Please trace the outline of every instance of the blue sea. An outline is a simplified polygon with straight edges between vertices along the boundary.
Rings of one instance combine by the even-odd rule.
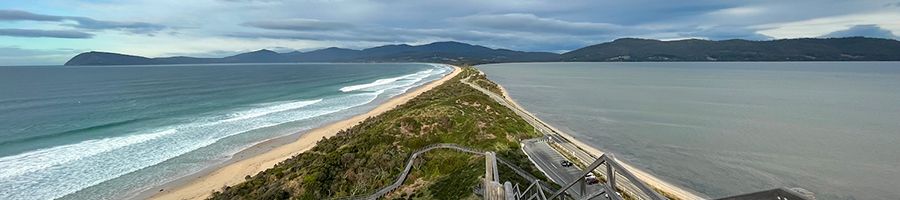
[[[818,200],[861,199],[900,199],[900,62],[712,62],[614,63],[528,63],[484,65],[480,67],[489,77],[509,90],[511,97],[540,118],[589,145],[615,154],[617,158],[631,163],[675,184],[698,191],[711,197],[721,197],[781,187],[802,188],[814,193]]]
[[[273,138],[291,135],[368,111],[389,98],[448,74],[452,69],[446,65],[412,64],[234,64],[210,65],[34,67],[0,67],[0,199],[111,199],[132,198],[136,193],[197,172],[228,160],[239,151]]]

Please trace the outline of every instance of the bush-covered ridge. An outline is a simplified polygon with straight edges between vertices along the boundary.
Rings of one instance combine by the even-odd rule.
[[[520,150],[519,140],[539,136],[532,127],[514,113],[478,91],[460,82],[461,78],[476,74],[477,70],[466,68],[458,76],[394,109],[367,120],[330,138],[323,139],[312,149],[280,163],[274,167],[248,178],[245,182],[214,193],[210,199],[319,199],[370,194],[394,181],[402,169],[406,159],[412,151],[433,143],[454,143],[474,148],[496,151],[500,156],[517,163],[526,170],[537,172]],[[403,186],[387,196],[390,198],[413,198],[454,199],[473,197],[472,188],[479,183],[478,178],[483,175],[484,161],[480,157],[463,153],[441,150],[424,154]]]
[[[475,64],[521,62],[583,62],[606,61],[651,61],[655,62],[676,61],[896,61],[900,60],[900,41],[889,39],[854,37],[846,38],[809,38],[754,41],[736,39],[719,41],[694,39],[663,41],[646,39],[624,38],[609,42],[588,46],[561,54],[546,52],[528,52],[503,49],[492,49],[487,47],[456,42],[437,42],[425,45],[413,46],[404,44],[380,46],[361,50],[345,49],[335,47],[305,52],[297,52],[279,53],[268,50],[249,52],[221,58],[202,58],[181,56],[152,58],[104,52],[84,52],[70,59],[64,65],[136,65],[181,64],[242,63],[246,63],[345,62],[431,62],[453,64]]]
[[[476,73],[469,77],[469,82],[471,82],[496,94],[500,96],[504,96],[504,95],[499,85],[487,79],[486,75],[482,73]]]
[[[668,41],[628,38],[618,39],[614,41],[590,46],[565,53],[561,55],[561,61],[573,62],[618,61],[652,61],[656,62],[673,61],[893,61],[900,60],[900,41],[888,39],[853,37],[846,38],[808,38],[759,41],[737,40],[739,39],[717,41],[693,39]]]

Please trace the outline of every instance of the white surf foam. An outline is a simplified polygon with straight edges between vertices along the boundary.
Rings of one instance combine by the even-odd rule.
[[[261,104],[253,108],[222,114],[215,114],[205,117],[186,119],[183,123],[162,128],[156,132],[86,141],[74,144],[48,148],[0,158],[0,199],[51,199],[58,198],[138,170],[161,163],[167,160],[211,145],[225,138],[258,129],[339,112],[371,103],[383,95],[391,96],[402,93],[427,79],[434,79],[436,75],[446,73],[449,68],[442,65],[435,65],[435,69],[424,70],[416,73],[360,85],[342,88],[341,92],[354,91],[358,93],[323,99]]]
[[[223,115],[215,115],[164,128],[164,131],[86,141],[74,144],[54,147],[0,158],[0,199],[56,199],[103,182],[162,162],[178,156],[213,144],[225,138],[253,130],[274,126],[285,123],[330,114],[369,103],[375,100],[383,91],[346,95],[333,98],[290,102],[261,104],[256,107]]]
[[[400,80],[407,79],[430,74],[434,69],[430,69],[422,71],[415,73],[397,77],[383,79],[379,79],[373,82],[369,83],[349,86],[343,87],[338,90],[345,92],[349,92],[354,91],[381,86],[393,83]]]
[[[232,114],[234,117],[224,120],[224,122],[229,122],[254,118],[274,113],[286,111],[296,109],[302,108],[320,102],[324,99],[316,99],[318,100],[304,101],[299,101],[287,103],[273,103],[277,105],[273,106],[265,107],[253,109]]]
[[[0,158],[0,174],[0,180],[9,177],[19,175],[30,172],[38,171],[46,168],[65,163],[101,153],[111,151],[126,146],[158,138],[167,135],[173,134],[177,131],[173,129],[169,129],[161,131],[145,134],[141,134],[111,138],[100,139],[83,141],[75,144],[65,145],[32,151],[12,156],[9,156]]]

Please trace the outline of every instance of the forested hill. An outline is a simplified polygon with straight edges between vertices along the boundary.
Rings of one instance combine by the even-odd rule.
[[[436,42],[430,44],[413,46],[404,44],[380,46],[361,50],[345,49],[335,47],[305,52],[298,52],[279,53],[268,50],[261,50],[220,58],[170,57],[152,58],[105,52],[88,52],[79,54],[68,61],[64,65],[128,65],[179,64],[224,63],[275,63],[298,62],[422,62],[460,64],[467,63],[529,62],[538,61],[552,61],[559,60],[559,54],[543,52],[528,52],[503,49],[493,49],[487,47],[456,42]]]
[[[498,103],[483,93],[461,82],[465,76],[473,81],[494,84],[478,73],[476,69],[467,67],[460,73],[446,82],[385,113],[368,119],[329,138],[322,139],[312,148],[255,175],[246,177],[246,181],[215,192],[209,199],[360,199],[372,194],[382,188],[391,185],[402,172],[410,155],[417,150],[432,144],[451,143],[480,150],[496,152],[498,157],[509,161],[526,172],[543,180],[548,181],[543,175],[529,160],[521,148],[520,142],[525,139],[541,137],[540,133],[512,110]],[[387,194],[383,199],[479,199],[472,189],[483,183],[479,180],[485,173],[485,162],[482,156],[451,150],[436,150],[424,154],[417,159],[408,177],[399,188]],[[508,180],[521,186],[526,186],[532,183],[520,177],[510,168],[500,165],[500,180]]]
[[[896,40],[856,37],[840,38],[816,39],[812,38],[772,40],[768,41],[731,40],[715,41],[694,39],[670,41],[628,38],[620,39],[610,42],[586,47],[562,54],[562,61],[895,61],[900,60],[900,41]]]
[[[132,65],[177,64],[234,63],[281,63],[304,62],[421,62],[459,64],[473,64],[515,62],[568,62],[631,61],[900,61],[900,41],[888,39],[852,37],[819,39],[815,38],[772,40],[768,41],[730,40],[717,41],[693,39],[669,41],[629,38],[618,39],[614,41],[585,47],[562,54],[543,52],[531,52],[502,49],[497,49],[457,42],[439,42],[423,45],[388,45],[359,50],[332,47],[313,51],[280,53],[268,50],[254,51],[221,58],[170,57],[152,58],[105,52],[86,52],[72,58],[64,65]]]

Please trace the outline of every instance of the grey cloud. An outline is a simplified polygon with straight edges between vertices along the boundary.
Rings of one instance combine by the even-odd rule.
[[[159,56],[163,57],[186,56],[188,57],[209,58],[218,58],[225,57],[248,52],[245,50],[210,50],[212,51],[198,52],[169,52]]]
[[[528,14],[513,13],[496,15],[473,15],[451,19],[452,24],[438,28],[398,28],[373,25],[365,26],[354,26],[349,23],[332,21],[325,21],[302,19],[254,21],[244,23],[241,25],[265,29],[265,31],[255,32],[240,32],[225,34],[230,37],[324,41],[347,42],[364,42],[385,44],[390,43],[411,43],[449,40],[473,43],[494,47],[541,51],[556,51],[569,50],[585,45],[613,40],[616,34],[622,34],[640,29],[636,28],[627,28],[612,24],[581,22],[572,22],[548,18],[543,18]]]
[[[507,48],[519,50],[548,51],[558,52],[565,50],[569,50],[589,44],[596,41],[607,41],[613,39],[611,36],[599,38],[595,37],[564,35],[547,35],[531,33],[486,31],[470,30],[449,27],[445,28],[423,29],[390,28],[384,27],[368,27],[338,31],[301,31],[279,32],[272,31],[262,32],[245,32],[226,34],[231,37],[246,38],[284,39],[297,40],[332,41],[342,43],[350,42],[355,43],[362,42],[375,45],[401,43],[411,43],[435,41],[445,41],[450,40],[478,44],[496,48]]]
[[[293,39],[298,40],[329,41],[351,41],[374,42],[386,43],[409,42],[415,42],[425,40],[448,40],[471,41],[501,40],[504,38],[511,38],[516,36],[507,34],[447,28],[421,29],[396,28],[375,26],[369,26],[367,27],[327,28],[307,29],[275,29],[278,30],[292,30],[289,31],[241,32],[226,34],[226,36],[245,38]]]
[[[105,21],[97,20],[89,18],[83,17],[72,17],[68,18],[77,22],[78,23],[70,26],[84,29],[95,30],[120,30],[134,33],[143,34],[150,34],[162,30],[166,28],[166,26],[156,24],[141,22],[127,22]]]
[[[487,42],[496,43],[503,43],[508,46],[522,40],[534,40],[541,44],[552,43],[555,48],[561,45],[551,42],[544,42],[540,40],[563,41],[559,38],[590,37],[585,41],[594,41],[600,38],[604,40],[613,39],[612,34],[620,34],[635,30],[637,28],[628,28],[612,24],[581,22],[572,22],[549,18],[543,18],[530,14],[512,13],[493,15],[473,15],[455,18],[449,20],[454,26],[444,26],[440,28],[396,28],[371,25],[367,26],[355,26],[350,23],[309,19],[296,19],[253,21],[243,23],[242,25],[264,29],[273,31],[259,32],[246,32],[227,34],[233,37],[309,40],[324,41],[355,41],[378,42],[413,42],[427,40],[453,40],[483,43]],[[584,44],[579,43],[565,46],[574,46]]]
[[[839,37],[850,37],[859,36],[879,38],[896,39],[900,39],[899,37],[889,30],[881,28],[877,25],[871,24],[865,25],[856,25],[844,30],[837,31],[821,36],[822,37],[830,38]]]
[[[264,49],[274,51],[280,53],[286,53],[291,52],[298,51],[298,49],[280,46],[265,46],[249,50],[248,49],[232,50],[216,50],[196,52],[170,52],[163,54],[157,57],[173,57],[182,56],[202,58],[219,58],[231,56],[255,50]],[[319,48],[311,49],[309,50],[314,50]]]
[[[0,46],[0,66],[25,65],[58,65],[83,50],[65,49],[29,49],[12,46]]]
[[[282,0],[219,0],[217,1],[228,2],[278,2]]]
[[[413,37],[417,36],[437,38],[444,40],[475,41],[500,41],[515,37],[515,35],[503,33],[489,32],[470,30],[448,29],[396,29],[391,33],[382,33],[385,34],[396,34],[409,35]]]
[[[0,29],[0,36],[26,37],[31,37],[36,38],[40,37],[57,38],[82,39],[94,37],[93,34],[78,31],[66,30],[49,30],[27,29]]]
[[[61,21],[66,18],[59,16],[45,15],[32,13],[24,11],[16,10],[0,10],[0,20],[5,21]]]
[[[19,10],[0,10],[0,20],[11,21],[39,21],[62,22],[72,21],[76,24],[63,24],[72,27],[90,30],[117,30],[140,34],[151,34],[164,29],[168,27],[162,25],[143,22],[123,22],[98,20],[86,17],[70,16],[62,16],[38,14]]]
[[[627,28],[618,25],[605,23],[577,22],[573,22],[549,18],[542,18],[533,14],[513,13],[508,14],[490,15],[474,15],[451,19],[451,21],[475,28],[483,28],[508,31],[529,32],[545,32],[567,34],[574,34],[578,35],[591,34],[595,35],[600,34],[610,34],[616,32],[622,32]]]
[[[749,40],[769,40],[774,38],[763,34],[756,33],[757,30],[755,30],[737,26],[713,26],[715,27],[703,28],[699,28],[696,30],[683,32],[678,35],[685,37],[701,37],[712,40],[742,39]]]
[[[121,2],[117,1],[92,1],[78,3],[98,6],[84,6],[75,11],[71,10],[75,3],[51,4],[40,3],[32,5],[21,1],[34,12],[0,9],[0,22],[17,22],[3,28],[36,29],[58,25],[71,30],[98,35],[105,31],[145,34],[157,34],[178,31],[179,35],[170,38],[174,41],[186,41],[158,45],[176,47],[190,44],[192,39],[224,36],[231,40],[252,40],[262,38],[273,40],[304,40],[315,41],[292,48],[313,48],[323,46],[358,47],[362,48],[391,43],[423,43],[446,40],[452,40],[499,48],[538,51],[552,51],[569,50],[587,45],[600,43],[623,37],[666,39],[686,37],[700,37],[717,40],[738,38],[755,40],[770,38],[756,32],[789,23],[836,17],[870,14],[898,9],[898,0],[850,1],[844,0],[764,0],[742,1],[701,0],[673,2],[658,0],[600,1],[594,0],[569,0],[564,3],[547,0],[522,1],[518,0],[384,0],[362,1],[306,0],[213,0],[193,3],[192,9],[171,9],[171,5],[158,1]],[[51,10],[67,10],[79,13],[103,13],[114,18],[89,18],[82,16],[47,15]],[[863,32],[864,26],[838,32],[831,35],[887,35],[884,30]],[[198,48],[241,50],[248,48],[266,48],[269,40],[256,46],[252,43],[223,47],[204,45]],[[113,19],[125,19],[138,14],[147,19],[153,19],[152,23],[107,21]],[[888,28],[889,20],[873,17],[857,24],[881,24],[880,29]],[[77,36],[72,34],[48,34],[53,31],[24,33],[20,30],[14,35],[42,35]],[[776,35],[780,37],[814,37],[817,35]],[[848,22],[835,22],[840,26]],[[889,27],[897,34],[897,28]],[[106,41],[95,45],[106,45]],[[114,7],[117,12],[109,12]]]
[[[72,53],[77,51],[70,49],[41,50],[33,49],[25,49],[13,46],[7,46],[5,47],[0,47],[0,57],[26,57],[33,56],[54,55],[64,53]]]
[[[413,29],[397,28],[377,26],[356,26],[349,23],[308,19],[287,19],[283,20],[273,20],[245,22],[241,25],[265,29],[267,31],[259,32],[242,32],[227,34],[227,36],[247,38],[293,39],[300,40],[329,41],[352,41],[375,42],[413,42],[424,39],[438,37],[451,32],[444,29]],[[457,36],[461,33],[455,33]]]
[[[265,29],[278,30],[305,31],[341,30],[348,29],[355,27],[351,24],[338,22],[317,20],[315,19],[301,19],[296,19],[273,20],[257,21],[252,21],[243,23],[242,25],[247,26]]]
[[[409,38],[397,36],[387,36],[363,34],[354,34],[354,32],[240,32],[236,33],[232,33],[226,34],[226,36],[242,38],[253,38],[280,39],[301,40],[324,41],[353,41],[376,42],[408,42]]]

